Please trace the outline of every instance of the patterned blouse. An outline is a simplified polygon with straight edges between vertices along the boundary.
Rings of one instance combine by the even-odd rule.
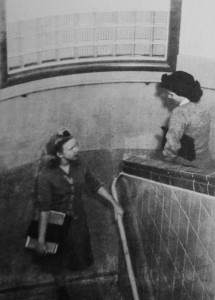
[[[210,156],[209,146],[210,126],[210,114],[205,108],[205,107],[201,100],[197,103],[190,102],[174,109],[169,122],[169,129],[166,136],[167,141],[164,148],[163,155],[172,158],[177,158],[178,151],[181,147],[181,143],[180,140],[184,134],[193,138],[196,156],[196,160],[187,164],[202,168],[207,168],[210,164],[211,157]]]

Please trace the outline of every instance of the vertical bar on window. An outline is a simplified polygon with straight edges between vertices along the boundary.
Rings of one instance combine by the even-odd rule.
[[[136,24],[137,16],[137,12],[135,9],[134,13],[134,17],[133,30],[133,38],[132,53],[132,57],[136,56],[135,55],[136,38]]]
[[[117,54],[117,50],[118,44],[117,46],[118,38],[118,33],[119,19],[119,15],[120,11],[117,11],[116,14],[115,19],[116,17],[115,22],[116,26],[115,27],[115,39],[114,52],[114,56],[115,58]],[[114,12],[113,13],[114,15]]]
[[[153,11],[152,16],[152,29],[151,42],[151,46],[149,52],[150,50],[149,56],[152,57],[153,57],[154,49],[154,38],[155,24],[155,11]]]
[[[38,29],[37,34],[37,58],[38,56],[37,64],[40,65],[41,65],[42,61],[41,52],[41,19],[42,18],[36,20],[37,25],[36,23],[36,25],[37,31]]]
[[[79,50],[78,33],[78,29],[80,22],[80,14],[76,13],[75,16],[75,22],[74,29],[75,35],[74,50],[74,55],[75,59],[78,59],[79,57],[79,53],[78,48]]]
[[[95,48],[95,57],[97,58],[99,54],[98,41],[99,40],[98,37],[98,33],[99,29],[98,29],[100,24],[99,23],[99,13],[97,12],[95,12],[94,19],[95,17],[94,22],[94,32]]]
[[[24,28],[25,24],[24,21],[21,21],[20,25],[21,29],[20,34],[20,61],[21,69],[24,69],[25,65],[24,61],[25,62],[24,46],[24,40],[25,36],[24,32],[25,32]]]
[[[59,54],[59,49],[58,34],[58,20],[59,16],[55,15],[54,20],[54,42],[53,51],[55,51],[54,56],[55,61],[59,62],[57,61],[61,60],[59,58],[60,52]]]
[[[55,33],[55,59],[57,62],[60,61],[59,45],[59,30],[58,32],[59,25],[58,27],[59,22],[58,21],[60,16],[55,16],[54,20],[55,24],[54,23]]]
[[[0,88],[5,86],[7,78],[7,71],[8,73],[7,66],[7,52],[6,33],[6,11],[5,0],[0,0]]]
[[[92,25],[91,23],[92,29],[92,35],[93,35],[91,43],[92,43],[93,50],[93,54],[94,58],[97,58],[97,49],[96,45],[97,43],[96,28],[96,12],[93,12],[92,15]]]

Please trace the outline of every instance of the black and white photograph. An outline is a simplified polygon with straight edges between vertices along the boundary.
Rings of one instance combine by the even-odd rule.
[[[0,0],[0,242],[0,300],[215,300],[215,0]]]

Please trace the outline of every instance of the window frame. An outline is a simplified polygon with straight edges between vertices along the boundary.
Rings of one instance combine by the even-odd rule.
[[[2,68],[1,75],[2,87],[6,87],[18,84],[50,77],[75,74],[97,72],[122,71],[137,71],[172,72],[176,70],[177,57],[179,49],[180,23],[181,23],[181,12],[182,0],[171,0],[170,9],[169,30],[168,43],[167,58],[165,61],[161,60],[152,60],[148,61],[144,60],[122,59],[118,59],[98,60],[94,61],[73,63],[69,62],[66,64],[47,66],[19,72],[12,74],[8,74],[7,69],[7,54],[6,33],[4,39],[4,45],[1,49],[1,62]],[[6,22],[5,18],[6,11],[4,6],[4,22]],[[6,23],[5,24],[5,33],[6,31]]]

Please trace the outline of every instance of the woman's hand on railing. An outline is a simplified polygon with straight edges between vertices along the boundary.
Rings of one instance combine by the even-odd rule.
[[[113,205],[114,209],[115,219],[116,221],[118,216],[119,216],[123,217],[124,211],[121,205],[115,201]]]

